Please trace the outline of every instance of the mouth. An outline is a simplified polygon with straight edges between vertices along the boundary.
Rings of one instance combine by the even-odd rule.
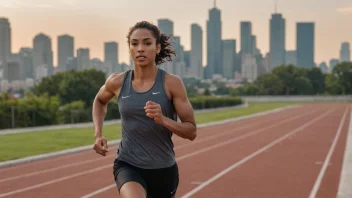
[[[141,55],[136,57],[138,60],[142,60],[146,59],[146,56]]]

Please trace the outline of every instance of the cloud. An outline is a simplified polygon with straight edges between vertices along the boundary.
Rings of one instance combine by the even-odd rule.
[[[352,7],[344,7],[342,8],[338,8],[337,11],[338,12],[341,14],[352,14]]]

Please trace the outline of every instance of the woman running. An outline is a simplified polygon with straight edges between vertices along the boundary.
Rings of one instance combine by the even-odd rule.
[[[119,74],[111,74],[97,94],[93,104],[93,120],[95,128],[95,139],[94,150],[105,157],[108,147],[107,142],[102,133],[102,128],[107,109],[107,104],[113,97],[117,97],[122,127],[122,136],[114,163],[113,173],[121,198],[143,198],[147,197],[158,198],[170,198],[175,196],[179,181],[178,167],[176,162],[172,138],[173,134],[192,141],[197,137],[197,130],[193,109],[188,99],[185,87],[180,77],[171,74],[157,67],[166,61],[171,61],[172,54],[177,55],[171,48],[171,44],[168,36],[160,32],[157,26],[143,20],[131,28],[127,36],[130,54],[134,62],[135,68]],[[182,122],[177,122],[178,116]]]

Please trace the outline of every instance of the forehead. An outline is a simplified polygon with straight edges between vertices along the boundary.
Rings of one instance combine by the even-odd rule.
[[[132,40],[142,40],[148,38],[155,39],[151,31],[147,29],[141,28],[134,30],[131,35],[130,38]]]

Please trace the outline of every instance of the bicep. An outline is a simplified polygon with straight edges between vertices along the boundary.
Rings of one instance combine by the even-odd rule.
[[[114,96],[116,96],[119,89],[121,85],[121,78],[124,76],[120,74],[116,75],[112,74],[114,75],[109,76],[104,85],[101,87],[96,96],[96,100],[97,100],[104,104],[108,103]]]
[[[195,125],[196,125],[194,115],[193,108],[187,96],[186,90],[184,85],[182,82],[182,80],[178,80],[178,82],[174,84],[176,84],[176,86],[173,86],[172,93],[173,100],[176,111],[179,117],[182,122],[189,122]]]
[[[115,95],[113,92],[108,89],[106,85],[103,85],[98,92],[96,96],[96,100],[97,100],[103,104],[105,104],[109,102]]]

